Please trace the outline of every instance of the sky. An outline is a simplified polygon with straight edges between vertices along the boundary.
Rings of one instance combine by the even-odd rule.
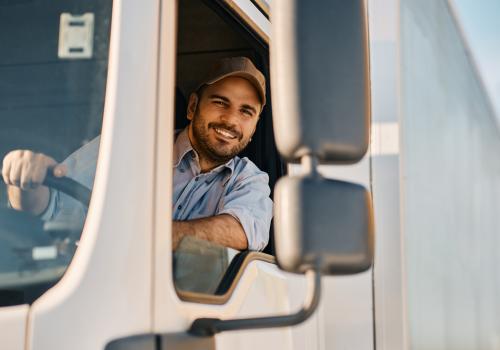
[[[466,38],[485,85],[496,111],[497,116],[500,120],[500,0],[448,0],[454,4],[465,33]]]

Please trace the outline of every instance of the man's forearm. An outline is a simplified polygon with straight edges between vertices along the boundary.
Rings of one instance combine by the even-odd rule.
[[[243,228],[237,219],[227,214],[223,214],[210,217],[185,221],[173,221],[173,232],[174,250],[177,246],[177,245],[184,236],[193,236],[197,238],[213,242],[219,245],[239,250],[245,250],[248,246],[247,238]]]
[[[35,189],[31,190],[22,190],[21,188],[14,186],[8,186],[8,197],[10,205],[15,209],[29,212],[35,215],[41,214],[47,207],[49,200],[50,196],[50,192],[48,188],[44,186],[41,186]]]

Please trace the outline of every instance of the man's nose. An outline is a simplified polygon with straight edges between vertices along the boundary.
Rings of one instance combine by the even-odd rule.
[[[222,121],[228,124],[235,125],[238,117],[237,112],[235,109],[231,108],[226,110],[220,115],[221,122]]]

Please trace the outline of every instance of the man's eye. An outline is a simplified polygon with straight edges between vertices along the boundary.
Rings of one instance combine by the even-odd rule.
[[[249,117],[252,117],[253,115],[253,113],[249,110],[245,109],[244,108],[241,112],[245,115]]]
[[[214,103],[219,106],[224,106],[226,105],[224,101],[219,101],[215,100]]]

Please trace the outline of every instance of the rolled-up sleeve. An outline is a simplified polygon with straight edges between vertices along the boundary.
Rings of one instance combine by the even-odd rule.
[[[259,171],[247,176],[238,176],[235,182],[227,192],[223,199],[223,206],[218,214],[229,214],[239,221],[245,232],[248,242],[248,249],[260,251],[264,249],[268,243],[270,226],[273,214],[273,203],[269,196],[270,192],[268,175],[263,172]]]

